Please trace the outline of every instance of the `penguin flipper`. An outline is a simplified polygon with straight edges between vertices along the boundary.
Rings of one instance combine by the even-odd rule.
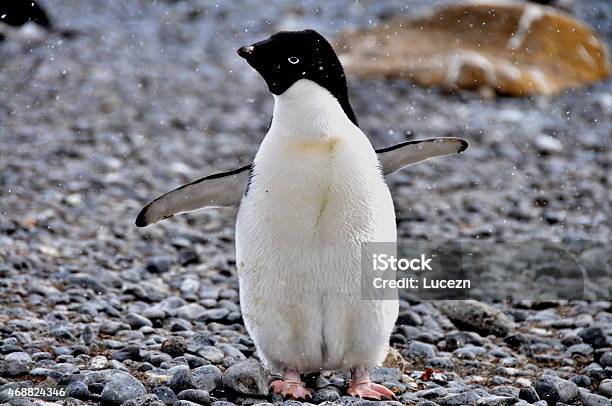
[[[407,166],[432,158],[460,153],[467,149],[468,145],[467,141],[460,138],[452,137],[442,137],[429,139],[408,141],[386,148],[376,150],[384,175],[387,175]]]
[[[135,224],[139,227],[144,227],[177,214],[205,208],[227,207],[239,204],[247,188],[251,171],[251,164],[231,171],[210,175],[182,186],[159,197],[144,207],[138,215]]]

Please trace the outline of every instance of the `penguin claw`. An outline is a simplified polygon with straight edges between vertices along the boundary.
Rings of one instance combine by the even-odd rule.
[[[294,399],[302,399],[306,400],[312,397],[311,389],[306,388],[303,382],[286,381],[280,380],[276,380],[270,385],[274,394],[279,394],[284,397],[289,396]]]
[[[389,389],[382,385],[374,383],[368,381],[368,382],[351,383],[347,391],[350,396],[356,397],[364,399],[370,399],[381,400],[383,397],[387,399],[395,399],[394,393]]]

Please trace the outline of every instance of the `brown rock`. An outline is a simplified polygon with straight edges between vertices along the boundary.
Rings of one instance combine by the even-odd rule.
[[[403,78],[423,86],[439,86],[446,89],[464,88],[515,96],[525,96],[537,94],[552,95],[568,88],[582,87],[607,77],[610,71],[610,64],[605,46],[589,28],[569,15],[553,8],[530,3],[483,2],[443,7],[426,16],[414,19],[396,18],[372,28],[343,33],[338,39],[336,48],[347,71],[365,77]]]

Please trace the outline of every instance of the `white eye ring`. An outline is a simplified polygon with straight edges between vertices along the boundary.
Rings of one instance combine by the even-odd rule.
[[[295,57],[289,57],[288,59],[289,63],[294,64],[294,65],[300,62],[299,58]]]

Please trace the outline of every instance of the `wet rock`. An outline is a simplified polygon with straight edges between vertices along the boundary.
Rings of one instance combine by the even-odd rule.
[[[124,348],[118,351],[114,351],[111,355],[112,359],[122,362],[128,359],[138,361],[141,359],[140,351],[140,347],[137,345],[129,345]]]
[[[26,364],[32,360],[31,356],[28,353],[24,352],[14,352],[7,354],[5,357],[5,361],[12,362],[17,362]]]
[[[166,405],[173,405],[178,399],[175,393],[169,387],[165,386],[160,386],[154,389],[150,392],[154,395]]]
[[[217,389],[222,387],[223,383],[223,376],[219,368],[213,365],[207,365],[197,368],[192,371],[192,375],[195,385],[197,389],[202,389],[211,392]]]
[[[27,365],[23,362],[15,361],[0,360],[0,376],[5,377],[15,377],[24,375],[28,373],[29,369]]]
[[[524,387],[520,389],[519,398],[520,399],[524,400],[529,403],[534,403],[540,400],[540,398],[536,390],[532,387]]]
[[[423,324],[422,318],[415,312],[410,310],[408,310],[399,313],[397,322],[395,323],[398,325],[405,325],[418,326]]]
[[[149,259],[146,265],[147,271],[158,274],[168,272],[175,261],[171,258],[166,256],[158,256]]]
[[[269,392],[268,382],[269,378],[266,372],[257,360],[251,358],[247,360],[238,362],[229,367],[225,372],[223,376],[223,382],[226,387],[237,392],[248,395],[266,396]]]
[[[197,352],[198,355],[204,358],[213,363],[219,364],[223,361],[224,357],[224,353],[219,349],[213,346],[205,346],[200,348]]]
[[[182,391],[178,395],[178,399],[190,401],[202,405],[208,405],[210,402],[210,396],[208,391],[199,389],[190,389]]]
[[[197,253],[194,248],[189,247],[181,249],[178,253],[178,261],[181,265],[185,266],[193,264],[198,264],[200,261],[199,255]]]
[[[554,405],[558,402],[566,403],[570,403],[578,399],[580,395],[578,387],[576,384],[570,381],[562,379],[552,375],[544,375],[535,383],[534,387],[540,398],[548,403],[548,405]]]
[[[593,348],[588,344],[577,344],[570,346],[567,350],[567,352],[571,355],[580,355],[586,357],[590,356],[593,352]]]
[[[588,376],[582,375],[574,375],[570,380],[580,387],[590,387],[591,385],[591,380]]]
[[[518,399],[512,397],[504,396],[485,396],[485,397],[478,399],[475,404],[478,406],[493,406],[512,405],[518,402]]]
[[[377,383],[381,383],[387,381],[397,381],[401,379],[401,371],[396,368],[374,368],[370,373],[370,381]]]
[[[196,320],[203,316],[206,312],[206,309],[202,306],[196,303],[193,303],[188,305],[183,306],[176,309],[175,312],[176,317],[178,317],[189,320]]]
[[[172,377],[168,385],[170,389],[172,389],[174,393],[179,393],[186,390],[191,389],[195,389],[196,387],[194,380],[189,369],[184,368],[176,371]]]
[[[100,332],[106,334],[110,335],[114,335],[120,331],[125,329],[129,329],[129,326],[127,324],[116,322],[110,320],[106,320],[101,324],[100,328]]]
[[[612,351],[606,351],[600,358],[599,362],[602,366],[609,367],[607,366],[612,366]]]
[[[123,321],[129,325],[133,329],[138,329],[142,327],[147,326],[151,327],[153,325],[151,321],[148,319],[135,313],[128,313],[123,319]]]
[[[196,406],[199,404],[190,401],[184,400],[177,400],[179,401],[175,402],[174,406]]]
[[[578,335],[585,343],[590,344],[594,348],[602,348],[607,345],[606,338],[602,328],[600,327],[588,327],[579,332]]]
[[[611,398],[591,393],[587,390],[581,388],[580,391],[581,399],[583,406],[599,406],[610,405],[610,399]]]
[[[81,381],[74,381],[67,385],[66,390],[66,394],[70,397],[78,399],[84,400],[88,398],[90,394],[87,384]]]
[[[334,402],[340,399],[340,393],[338,389],[330,386],[330,387],[323,388],[315,391],[312,395],[311,402],[318,404],[325,402]]]
[[[598,389],[598,393],[606,397],[611,398],[612,398],[612,379],[605,379],[601,381]]]
[[[428,359],[436,356],[436,350],[435,346],[418,341],[412,341],[409,346],[409,354],[414,357],[419,358],[424,358]]]
[[[467,391],[462,393],[448,395],[436,400],[436,404],[437,403],[442,406],[461,406],[469,404],[473,404],[479,400],[480,396],[473,391]]]
[[[145,394],[146,390],[142,383],[127,372],[119,372],[112,375],[112,378],[105,384],[101,394],[101,399],[109,404],[120,405],[124,402],[138,397]]]

